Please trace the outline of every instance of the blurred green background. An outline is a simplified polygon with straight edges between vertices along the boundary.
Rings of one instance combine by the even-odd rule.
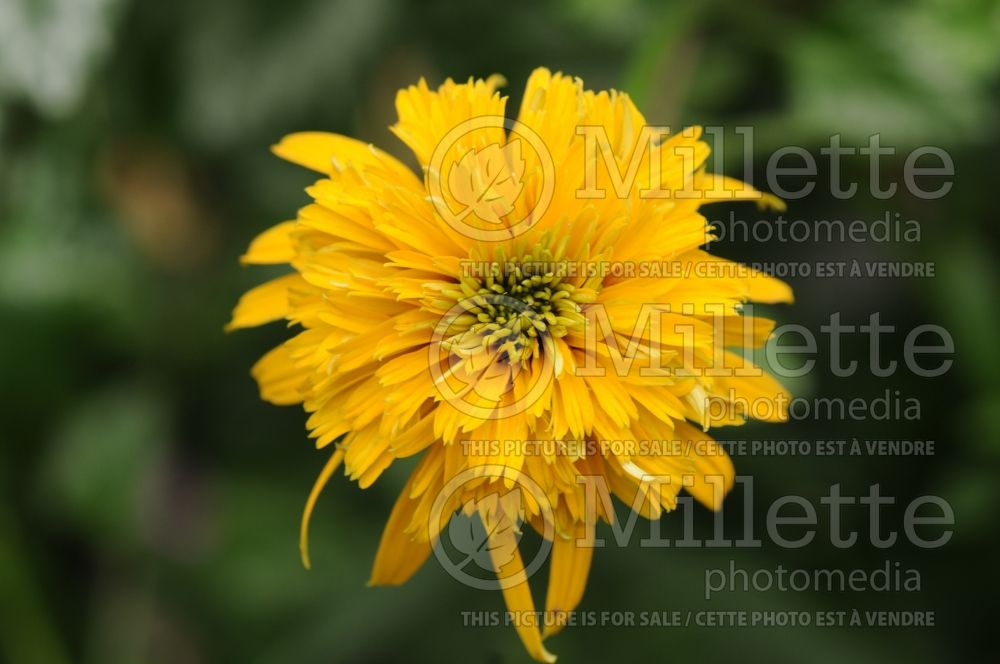
[[[582,610],[909,608],[937,612],[935,629],[569,629],[550,643],[563,662],[693,657],[707,662],[766,657],[775,662],[930,662],[996,654],[996,526],[1000,502],[997,466],[1000,432],[1000,292],[995,224],[1000,84],[1000,5],[990,0],[795,2],[584,0],[545,2],[338,0],[242,1],[0,0],[0,563],[0,659],[11,662],[527,662],[513,630],[463,628],[461,610],[501,610],[501,597],[461,586],[432,562],[401,589],[367,589],[364,585],[382,526],[404,478],[401,468],[364,493],[340,477],[327,488],[313,522],[313,571],[303,571],[297,555],[298,517],[309,487],[325,459],[307,442],[302,411],[260,403],[248,370],[258,356],[288,335],[281,325],[225,336],[221,330],[238,295],[274,272],[238,267],[237,258],[254,234],[293,215],[312,176],[269,155],[268,146],[288,132],[319,128],[361,137],[403,156],[403,145],[390,134],[395,89],[412,82],[504,73],[514,109],[530,69],[540,64],[581,76],[590,88],[619,87],[633,94],[651,122],[754,125],[759,185],[766,157],[783,144],[804,145],[817,155],[832,133],[859,147],[876,131],[901,154],[883,161],[882,180],[899,182],[905,151],[926,143],[946,147],[956,163],[955,188],[942,200],[834,198],[821,186],[787,213],[801,219],[878,219],[888,210],[921,222],[921,243],[849,244],[719,243],[716,251],[743,260],[934,260],[935,279],[792,279],[798,302],[776,314],[816,331],[837,310],[845,323],[862,324],[874,311],[904,331],[926,321],[944,324],[957,340],[956,366],[940,379],[810,376],[792,386],[797,395],[877,396],[889,388],[923,400],[919,422],[798,422],[719,435],[803,438],[918,438],[938,441],[934,457],[756,457],[736,459],[738,472],[755,477],[758,523],[772,499],[793,492],[816,500],[839,481],[845,494],[860,495],[874,482],[903,503],[928,492],[948,499],[957,514],[955,538],[940,550],[831,548],[824,537],[805,549],[718,550],[611,548],[598,552]],[[921,593],[731,593],[703,602],[703,572],[735,557],[741,567],[878,567],[887,558],[922,571]],[[738,175],[743,156],[735,148],[714,168]],[[867,163],[845,165],[845,179],[866,185]],[[715,206],[709,215],[754,215],[753,206]],[[867,339],[848,341],[844,355],[865,361]],[[725,513],[739,520],[743,506],[736,496]],[[902,336],[896,335],[883,351],[897,358]]]

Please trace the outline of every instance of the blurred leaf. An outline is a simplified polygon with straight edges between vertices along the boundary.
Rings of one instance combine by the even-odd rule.
[[[46,455],[39,490],[51,510],[70,520],[97,540],[109,540],[113,544],[136,545],[139,529],[139,519],[154,469],[160,460],[169,431],[164,404],[156,394],[146,388],[130,384],[118,384],[90,396],[61,422]]]
[[[115,313],[134,315],[130,308],[137,265],[118,231],[106,214],[93,209],[93,195],[87,188],[92,185],[90,164],[70,147],[55,140],[38,142],[13,154],[0,154],[0,158],[18,157],[5,170],[0,184],[9,192],[0,202],[3,224],[0,228],[0,302],[51,305],[80,300],[104,314]]]
[[[60,664],[70,661],[55,627],[50,621],[50,617],[45,609],[33,567],[23,548],[24,542],[14,517],[5,505],[0,505],[0,595],[4,599],[0,613],[0,652],[8,662],[31,662],[39,664]]]
[[[358,75],[365,58],[374,54],[378,38],[394,9],[392,0],[337,0],[300,5],[298,10],[284,15],[282,20],[254,21],[254,13],[242,11],[243,3],[227,0],[199,6],[198,14],[188,28],[188,38],[180,45],[185,69],[184,90],[178,110],[182,123],[196,140],[213,146],[226,145],[269,126],[285,126],[310,103],[320,102],[326,108],[348,108],[355,100],[342,92]]]
[[[836,4],[832,29],[805,29],[782,46],[791,71],[792,121],[815,135],[829,134],[831,128],[854,140],[882,132],[885,144],[915,144],[921,141],[967,139],[980,135],[984,126],[991,126],[997,117],[986,86],[1000,70],[1000,49],[996,49],[1000,9],[974,0],[922,0],[912,3],[877,5],[857,0]]]
[[[91,71],[97,67],[111,44],[111,29],[121,0],[1,0],[0,5],[0,96],[24,97],[45,114],[56,117],[66,116],[76,107],[89,81]]]

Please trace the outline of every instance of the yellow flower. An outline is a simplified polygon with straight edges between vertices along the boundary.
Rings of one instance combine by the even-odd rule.
[[[335,446],[306,503],[300,549],[308,568],[307,527],[317,495],[339,465],[366,489],[398,458],[420,456],[388,519],[369,583],[401,585],[424,563],[454,512],[478,513],[487,527],[489,550],[509,611],[535,612],[517,543],[522,519],[551,543],[551,570],[544,615],[557,617],[575,609],[584,592],[597,520],[613,518],[605,503],[588,504],[583,478],[598,478],[616,496],[650,519],[674,507],[681,487],[715,510],[734,481],[733,464],[704,432],[713,424],[741,424],[747,416],[784,420],[782,387],[747,361],[740,349],[760,346],[774,323],[742,312],[744,302],[791,302],[791,290],[781,282],[711,255],[701,248],[712,236],[698,206],[714,200],[748,199],[780,207],[780,202],[739,182],[704,172],[708,149],[697,128],[665,136],[645,131],[646,122],[625,93],[585,91],[581,81],[539,68],[530,76],[517,120],[506,120],[501,77],[431,88],[423,81],[397,93],[398,123],[391,129],[413,152],[422,169],[421,176],[376,147],[333,133],[290,134],[274,147],[275,154],[323,175],[307,191],[314,202],[254,240],[241,261],[250,264],[290,264],[294,271],[247,292],[235,308],[230,329],[285,319],[297,334],[262,358],[252,369],[264,399],[277,404],[303,404],[317,447]],[[517,622],[517,634],[536,661],[553,661],[542,640],[560,630],[561,620]]]

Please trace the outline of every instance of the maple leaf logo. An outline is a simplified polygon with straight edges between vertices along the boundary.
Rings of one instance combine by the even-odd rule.
[[[522,191],[525,162],[521,150],[521,140],[514,140],[502,146],[498,143],[491,144],[479,150],[471,147],[452,168],[448,177],[448,183],[451,194],[457,202],[465,207],[458,219],[474,214],[486,223],[501,224],[503,217],[513,211],[515,202]]]
[[[461,510],[465,518],[453,517],[448,524],[448,536],[457,551],[466,557],[455,565],[460,571],[473,561],[481,570],[500,573],[502,567],[513,559],[522,534],[520,525],[525,517],[519,494],[516,490],[504,496],[494,493],[480,499],[472,499],[466,502]]]

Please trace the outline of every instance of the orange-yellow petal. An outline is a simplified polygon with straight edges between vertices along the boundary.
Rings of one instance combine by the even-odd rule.
[[[296,225],[296,221],[285,221],[270,228],[259,235],[252,241],[245,254],[239,258],[242,264],[273,264],[290,263],[295,256],[295,248],[290,234]]]
[[[556,661],[556,656],[546,650],[542,642],[541,633],[534,619],[535,608],[521,557],[515,539],[516,535],[513,529],[503,529],[490,535],[489,547],[492,561],[502,585],[507,610],[516,616],[515,628],[523,644],[533,659],[548,664]],[[510,551],[514,552],[508,561],[506,554]]]
[[[308,545],[309,525],[314,508],[319,496],[332,475],[342,462],[345,452],[338,447],[333,453],[321,472],[314,484],[306,503],[303,513],[300,526],[300,553],[303,565],[306,569],[310,569],[311,565]]]
[[[231,320],[226,327],[226,331],[242,328],[259,326],[286,317],[290,310],[289,299],[289,289],[306,283],[299,274],[289,274],[267,282],[248,291],[242,296],[234,309]]]
[[[286,160],[330,176],[335,176],[349,166],[362,170],[370,168],[386,170],[411,184],[418,182],[411,170],[392,156],[368,143],[337,134],[325,132],[300,132],[284,136],[280,142],[272,147],[272,151],[278,156]]]
[[[543,632],[543,638],[547,638],[559,632],[564,626],[569,613],[575,610],[583,596],[593,555],[593,525],[587,526],[580,524],[570,538],[556,537],[552,543],[550,576],[546,599],[546,620]]]
[[[735,469],[731,459],[723,447],[700,431],[686,423],[679,423],[676,428],[677,434],[681,439],[686,449],[690,450],[689,458],[693,465],[693,484],[685,487],[690,494],[707,508],[716,511],[722,508],[723,498],[733,487],[735,480]]]
[[[260,395],[263,400],[279,405],[289,405],[302,402],[304,398],[308,370],[298,367],[287,342],[273,349],[260,358],[251,370],[251,374],[257,382],[260,390]]]
[[[416,538],[417,533],[408,530],[421,501],[410,495],[420,474],[413,472],[397,500],[384,529],[374,563],[368,585],[399,585],[406,582],[423,564],[431,552],[431,543],[423,538]]]

